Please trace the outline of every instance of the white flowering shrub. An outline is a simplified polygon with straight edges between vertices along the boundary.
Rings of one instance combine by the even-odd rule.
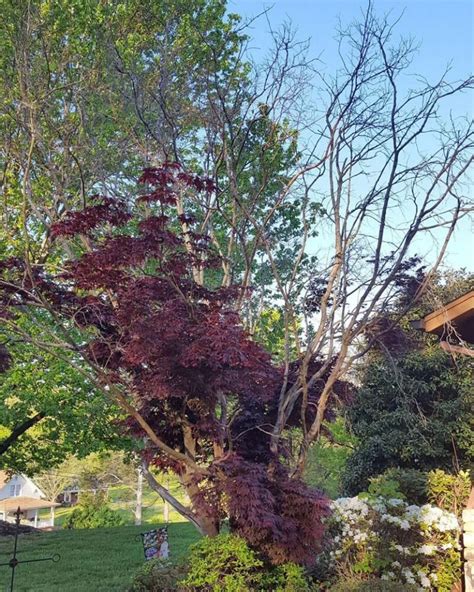
[[[398,499],[366,497],[339,498],[332,503],[333,512],[328,531],[331,536],[325,559],[327,567],[338,577],[375,577],[416,587],[420,591],[435,590],[439,592],[450,592],[453,585],[460,577],[459,523],[455,515],[432,505],[415,506]]]

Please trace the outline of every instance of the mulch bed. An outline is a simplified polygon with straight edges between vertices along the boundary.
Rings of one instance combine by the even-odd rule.
[[[14,535],[16,531],[16,525],[2,520],[0,520],[0,536]],[[31,526],[25,525],[20,524],[18,532],[21,533],[31,533],[35,532],[37,533],[41,531]]]

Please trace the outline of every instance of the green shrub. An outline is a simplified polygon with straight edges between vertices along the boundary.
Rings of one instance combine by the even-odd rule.
[[[292,563],[288,563],[273,568],[263,574],[259,590],[267,590],[273,592],[310,592],[311,589],[307,580],[304,569],[299,565]]]
[[[160,559],[154,559],[148,561],[141,566],[134,577],[132,584],[128,592],[167,592],[183,590],[178,582],[186,576],[187,570],[185,566],[181,564],[174,564],[168,560]]]
[[[206,537],[191,547],[188,575],[182,583],[184,589],[196,591],[233,592],[240,592],[247,590],[258,589],[258,583],[261,578],[263,564],[254,551],[250,549],[244,539],[230,534],[222,534],[212,538]]]
[[[369,493],[383,497],[404,499],[411,504],[422,505],[428,502],[427,481],[427,473],[414,469],[390,468],[380,475],[370,479]]]
[[[404,500],[406,499],[405,495],[401,491],[399,482],[395,479],[388,476],[385,473],[377,477],[371,478],[369,480],[368,492],[371,496],[392,499],[400,499]]]
[[[100,490],[94,493],[92,492],[81,492],[79,497],[79,501],[78,505],[82,507],[99,508],[106,506],[108,502],[108,497],[106,491]]]
[[[187,592],[245,592],[249,591],[270,592],[310,592],[310,588],[305,576],[304,569],[296,564],[290,563],[274,567],[266,565],[253,550],[249,548],[245,540],[237,536],[229,534],[223,534],[212,538],[204,538],[191,548],[187,577],[179,582],[178,590],[183,590]]]
[[[456,474],[451,474],[439,469],[433,470],[427,473],[413,469],[390,468],[380,475],[369,479],[370,484],[367,491],[370,495],[388,498],[396,498],[405,500],[412,504],[421,505],[429,502],[447,511],[460,515],[470,494],[471,480],[468,471],[461,471]]]
[[[397,582],[392,582],[380,579],[374,579],[363,581],[352,579],[343,579],[334,586],[329,589],[329,592],[409,592],[418,590],[417,587],[399,583]]]
[[[456,474],[450,474],[438,469],[428,472],[427,483],[428,495],[430,502],[448,511],[460,516],[469,497],[471,486],[471,480],[468,471],[461,471]]]
[[[108,507],[105,501],[105,497],[101,495],[97,496],[88,495],[82,497],[80,504],[67,516],[64,522],[64,528],[71,529],[95,528],[120,526],[125,524],[125,520],[118,512],[114,511]]]

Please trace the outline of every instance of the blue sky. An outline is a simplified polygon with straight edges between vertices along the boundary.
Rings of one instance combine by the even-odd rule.
[[[433,81],[439,77],[447,64],[451,63],[450,79],[465,78],[474,71],[474,0],[373,0],[376,13],[383,14],[389,10],[397,17],[403,10],[403,16],[397,28],[398,34],[413,37],[420,45],[412,69],[413,73],[421,74]],[[336,43],[334,39],[338,16],[346,23],[358,18],[366,3],[358,0],[275,0],[269,3],[258,0],[229,0],[229,10],[246,17],[253,17],[266,8],[270,8],[269,17],[272,26],[276,27],[282,22],[291,20],[301,39],[311,39],[311,55],[320,57],[328,70],[337,65]],[[474,271],[474,226],[472,221],[465,220],[459,228],[450,246],[446,264],[457,267],[466,267]],[[266,19],[259,19],[251,25],[252,47],[255,53],[268,47],[270,40]],[[455,115],[465,114],[474,117],[473,93],[460,96],[449,104]],[[474,188],[470,194],[474,201]]]

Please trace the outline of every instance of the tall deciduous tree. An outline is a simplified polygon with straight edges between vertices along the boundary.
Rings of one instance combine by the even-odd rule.
[[[441,244],[434,256],[434,270],[440,262],[459,219],[469,211],[464,185],[472,160],[473,124],[453,117],[443,126],[441,110],[453,95],[473,88],[473,79],[450,83],[445,72],[438,81],[404,91],[413,47],[408,41],[394,41],[393,25],[386,19],[378,19],[370,5],[362,21],[340,32],[342,65],[333,77],[321,77],[292,43],[290,31],[284,29],[262,76],[257,76],[246,60],[237,22],[202,33],[205,74],[196,88],[203,89],[204,104],[197,102],[199,126],[171,130],[174,159],[188,162],[209,178],[193,177],[172,165],[149,169],[144,180],[155,187],[143,197],[154,217],[140,222],[117,202],[106,198],[74,215],[67,214],[55,229],[73,256],[88,248],[62,281],[46,279],[45,269],[28,259],[6,263],[3,284],[6,305],[41,306],[53,314],[57,329],[49,344],[85,353],[83,360],[92,368],[99,388],[105,379],[110,393],[139,424],[155,448],[155,458],[178,468],[199,515],[186,514],[208,532],[215,532],[221,500],[226,500],[233,527],[266,550],[275,559],[288,558],[288,548],[297,549],[312,520],[299,531],[299,519],[305,511],[317,523],[317,500],[297,480],[304,470],[309,446],[319,436],[340,381],[388,327],[377,330],[367,342],[363,338],[372,319],[390,306],[412,275],[415,246],[437,234]],[[274,368],[265,354],[244,334],[236,311],[242,312],[251,327],[253,310],[245,293],[250,285],[262,287],[257,302],[275,298],[284,311],[284,359],[281,371]],[[301,423],[303,438],[291,480],[282,458],[288,426],[297,418]],[[136,92],[138,79],[119,63],[131,83],[134,107],[149,134],[153,127],[141,106],[150,98],[168,106],[161,93]],[[86,353],[71,339],[62,319],[69,317],[97,331]],[[311,117],[301,109],[307,75],[320,80],[320,99]],[[72,289],[68,310],[63,294],[52,300],[48,290]],[[295,136],[304,126],[306,150],[296,147]],[[105,224],[127,227],[114,240]],[[406,310],[423,291],[427,282],[420,282]],[[319,257],[308,274],[309,250]],[[172,204],[177,209],[178,219],[165,219]],[[219,66],[218,56],[227,56],[225,76]],[[82,232],[82,248],[69,238]],[[16,321],[7,321],[10,330],[18,332]],[[233,404],[221,397],[230,392]],[[237,293],[232,282],[244,285]],[[88,232],[100,222],[97,234]],[[210,241],[219,258],[207,248]],[[152,62],[156,55],[143,53]],[[91,299],[83,301],[83,289]]]
[[[275,38],[275,47],[265,63],[250,64],[244,27],[238,16],[226,14],[226,2],[219,0],[120,2],[41,0],[24,3],[2,0],[0,31],[0,183],[2,194],[2,226],[0,254],[26,257],[33,263],[58,262],[74,253],[67,239],[52,246],[50,227],[70,209],[87,205],[90,195],[100,190],[114,196],[127,196],[134,187],[131,178],[144,165],[167,157],[192,164],[195,170],[207,172],[219,189],[219,195],[185,196],[178,209],[194,213],[203,233],[208,234],[222,258],[212,283],[227,286],[234,281],[259,287],[252,301],[242,298],[239,304],[245,303],[247,324],[257,331],[261,311],[272,291],[273,278],[267,262],[262,261],[263,245],[259,230],[249,221],[246,210],[265,219],[266,234],[280,247],[279,264],[288,268],[294,254],[294,238],[300,230],[298,199],[276,197],[298,166],[297,121],[284,106],[294,105],[296,115],[304,89],[304,46],[295,42],[288,28]],[[4,407],[5,450],[16,442],[32,443],[27,434],[43,417],[28,395],[31,388],[15,388],[15,407]],[[47,423],[69,434],[56,410],[65,409],[61,397],[50,396]],[[38,372],[30,373],[23,354],[13,356],[20,364],[9,372],[24,387]],[[39,448],[16,448],[15,459],[25,458]],[[29,359],[40,359],[38,352],[28,351]],[[47,381],[42,390],[57,393]],[[5,377],[5,390],[12,384]],[[3,460],[12,463],[13,454]]]
[[[148,162],[169,156],[175,158],[179,146],[181,160],[202,127],[200,113],[205,107],[208,90],[205,81],[214,76],[224,79],[242,40],[236,29],[235,17],[226,17],[225,2],[218,0],[172,0],[168,2],[138,1],[89,2],[62,0],[35,0],[25,3],[2,0],[0,31],[0,184],[3,196],[2,215],[4,234],[10,251],[27,249],[31,258],[39,260],[47,255],[50,243],[49,228],[66,210],[85,203],[91,192],[98,189],[123,196],[131,178]]]
[[[228,14],[223,0],[121,2],[37,0],[25,4],[2,0],[0,75],[3,81],[0,97],[0,161],[5,243],[0,238],[0,251],[27,252],[30,258],[39,261],[50,255],[50,226],[67,211],[87,202],[88,196],[96,190],[119,196],[129,195],[136,170],[164,159],[173,159],[213,178],[220,195],[185,204],[186,210],[193,212],[222,255],[221,283],[239,282],[260,287],[260,297],[254,307],[261,308],[262,300],[271,291],[273,279],[268,263],[261,261],[264,251],[261,232],[249,219],[248,212],[265,222],[266,234],[278,248],[277,260],[287,271],[299,247],[293,243],[301,228],[300,210],[318,210],[287,192],[279,193],[301,167],[297,143],[299,131],[308,124],[302,118],[303,98],[313,70],[305,55],[306,45],[296,42],[290,28],[276,33],[271,53],[258,63],[252,63],[243,21],[236,15]]]
[[[312,183],[312,195],[319,197],[324,213],[316,222],[320,237],[306,244],[307,233],[302,243],[302,253],[312,245],[319,257],[312,280],[306,284],[306,297],[298,298],[294,279],[301,276],[298,257],[286,282],[275,264],[272,268],[288,317],[288,326],[298,314],[297,301],[306,312],[308,331],[300,341],[301,373],[297,382],[281,391],[278,419],[273,429],[273,447],[275,451],[295,405],[302,400],[304,408],[308,406],[307,388],[321,381],[325,382],[315,418],[310,422],[303,421],[304,436],[299,453],[298,475],[304,470],[309,446],[321,434],[326,408],[331,399],[335,382],[351,370],[388,326],[379,329],[365,343],[363,337],[373,317],[390,308],[408,281],[416,281],[414,253],[423,243],[431,246],[429,270],[399,314],[400,319],[421,296],[442,259],[459,220],[473,211],[473,204],[468,192],[469,172],[474,162],[474,124],[461,116],[443,119],[447,104],[456,93],[473,92],[474,78],[451,83],[444,72],[434,84],[420,80],[417,87],[410,87],[407,82],[415,47],[410,40],[394,40],[394,24],[386,18],[378,18],[370,5],[361,21],[340,30],[341,68],[332,76],[322,78],[320,119],[314,130],[313,155],[320,155],[320,164],[305,180]],[[325,357],[326,362],[314,372],[308,365],[315,356]],[[272,246],[270,240],[266,243],[268,260],[272,262]]]
[[[119,2],[40,0],[24,3],[2,0],[0,31],[0,182],[2,197],[2,231],[0,235],[0,254],[19,255],[34,263],[60,263],[65,254],[73,254],[67,241],[52,248],[50,228],[69,209],[86,205],[89,195],[100,189],[117,196],[129,191],[131,176],[147,162],[178,154],[181,161],[197,143],[205,118],[209,79],[228,80],[244,38],[238,30],[238,18],[227,15],[224,1]],[[34,471],[46,468],[72,452],[81,455],[111,443],[110,420],[117,411],[94,396],[94,390],[59,360],[18,344],[10,350],[13,365],[1,381],[2,403],[0,411],[2,464],[12,469]],[[239,62],[239,76],[232,74],[233,89],[245,78],[243,62]],[[85,428],[83,410],[93,419]]]

